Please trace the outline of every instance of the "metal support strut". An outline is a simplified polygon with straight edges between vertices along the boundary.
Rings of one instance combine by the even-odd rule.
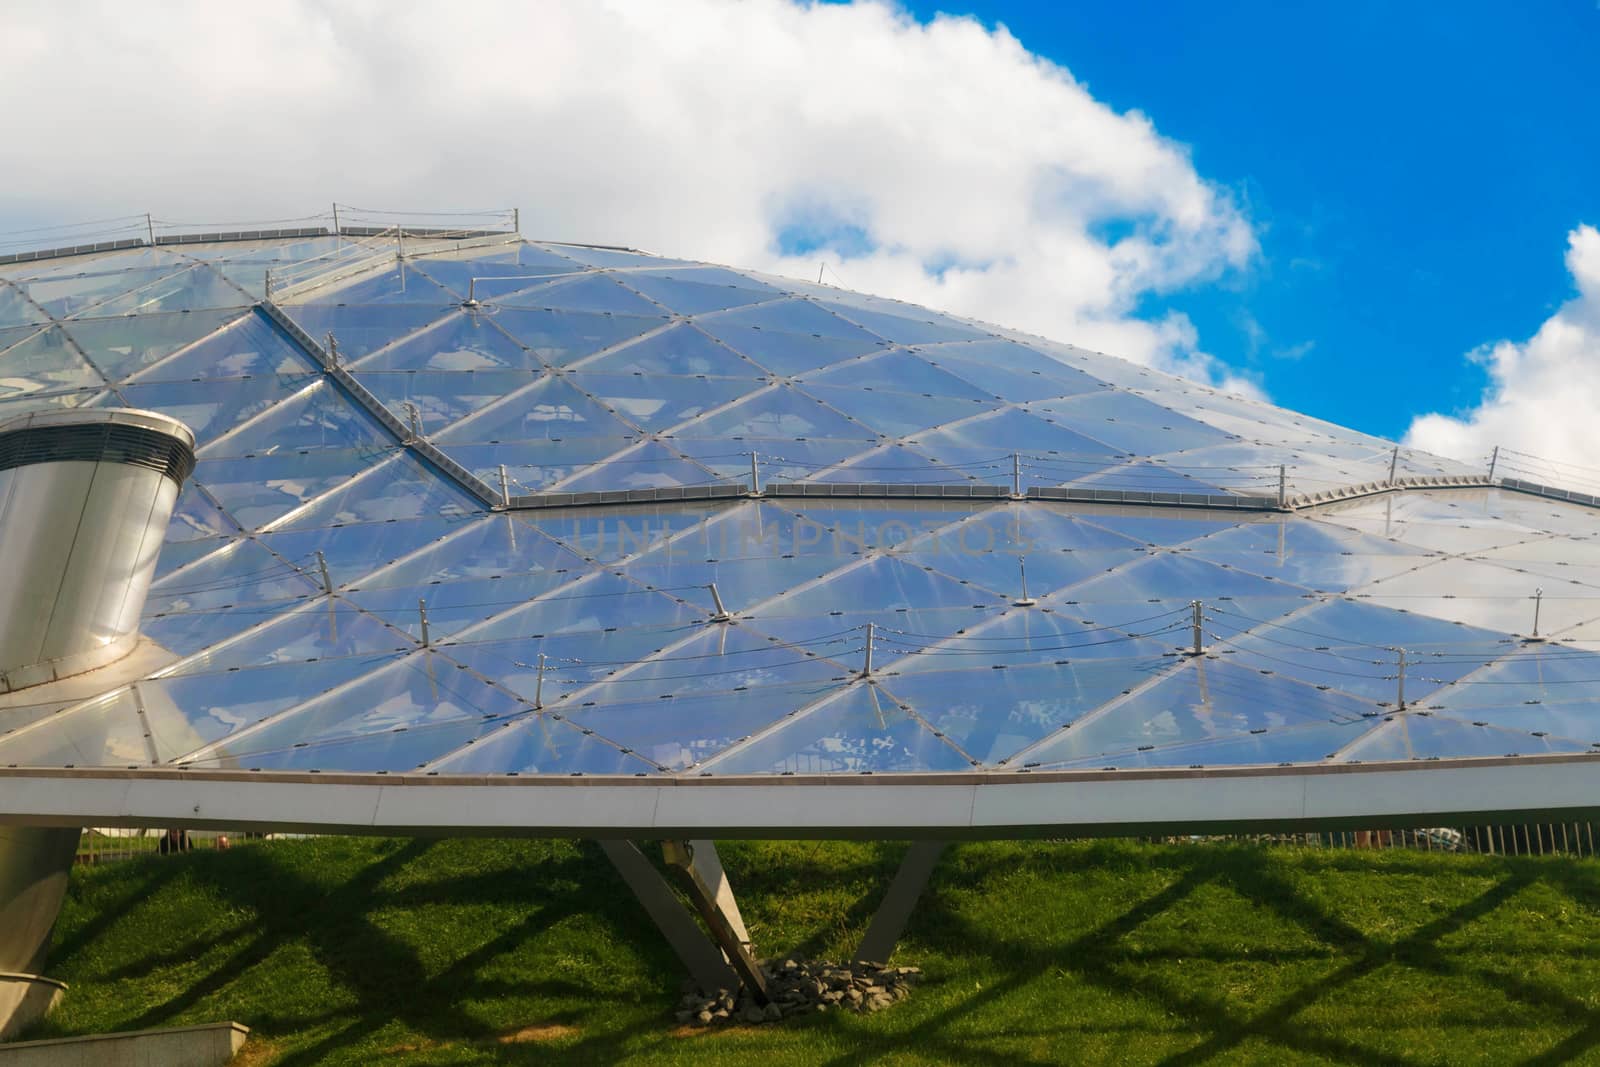
[[[666,862],[684,874],[692,901],[723,952],[756,1003],[763,1005],[771,1002],[764,976],[758,963],[750,952],[742,921],[736,925],[723,905],[723,897],[731,903],[732,895],[710,842],[669,841],[663,842],[663,855]],[[712,866],[698,862],[696,853],[710,848]]]
[[[1198,600],[1191,602],[1192,616],[1192,647],[1186,654],[1190,656],[1197,657],[1204,655],[1203,636],[1203,604]]]
[[[937,862],[946,847],[946,843],[938,841],[919,841],[912,843],[901,863],[854,956],[855,960],[886,965],[905,929],[916,903],[926,886]]]

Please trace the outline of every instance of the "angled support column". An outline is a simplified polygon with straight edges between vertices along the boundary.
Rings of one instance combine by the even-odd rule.
[[[886,964],[905,929],[916,903],[926,886],[933,870],[946,847],[946,843],[937,841],[918,841],[912,843],[875,914],[854,956],[855,960]]]
[[[738,978],[723,957],[722,951],[709,939],[679,901],[664,878],[632,842],[623,840],[600,840],[598,844],[660,930],[695,982],[705,991],[736,988]]]
[[[747,935],[713,845],[708,841],[689,842],[664,841],[663,856],[668,864],[681,870],[686,875],[690,896],[723,953],[756,1003],[764,1006],[770,1002],[764,975],[749,948]]]

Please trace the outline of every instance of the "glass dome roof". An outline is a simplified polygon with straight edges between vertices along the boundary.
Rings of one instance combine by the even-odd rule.
[[[1291,766],[1585,752],[1600,744],[1600,511],[1498,486],[1470,468],[1096,353],[904,304],[796,281],[620,250],[501,239],[389,243],[328,236],[137,248],[0,265],[0,419],[37,406],[130,406],[167,412],[195,430],[199,463],[173,517],[142,627],[161,654],[143,679],[83,699],[28,702],[25,690],[0,711],[0,765],[650,777]]]

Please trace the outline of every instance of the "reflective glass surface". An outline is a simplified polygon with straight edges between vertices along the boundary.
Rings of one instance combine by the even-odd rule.
[[[1501,488],[1413,487],[1276,512],[1280,466],[1287,494],[1471,470],[1312,419],[1094,353],[834,288],[618,250],[513,241],[455,251],[441,243],[346,274],[365,247],[329,238],[195,245],[191,258],[145,249],[0,268],[0,413],[85,404],[155,408],[187,421],[200,441],[198,466],[176,503],[142,628],[175,657],[163,669],[79,702],[0,719],[0,763],[530,775],[924,774],[1381,762],[1588,752],[1600,737],[1600,511]],[[1242,508],[1020,499],[1044,487],[1251,497]],[[343,373],[325,370],[275,312],[337,350]],[[294,281],[279,303],[251,309],[269,268]]]

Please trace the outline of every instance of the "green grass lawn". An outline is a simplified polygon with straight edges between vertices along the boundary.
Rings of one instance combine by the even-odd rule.
[[[928,978],[911,999],[871,1017],[829,1013],[760,1028],[686,1032],[672,1023],[681,973],[665,945],[594,845],[568,842],[317,838],[76,869],[48,973],[72,985],[59,1011],[34,1037],[235,1019],[252,1027],[249,1064],[472,1063],[1050,1063],[1345,1062],[1377,1064],[1600,1062],[1600,867],[1594,861],[1112,842],[962,844],[947,852],[895,960],[922,965]],[[901,845],[727,842],[721,851],[760,952],[847,958],[900,856]]]

